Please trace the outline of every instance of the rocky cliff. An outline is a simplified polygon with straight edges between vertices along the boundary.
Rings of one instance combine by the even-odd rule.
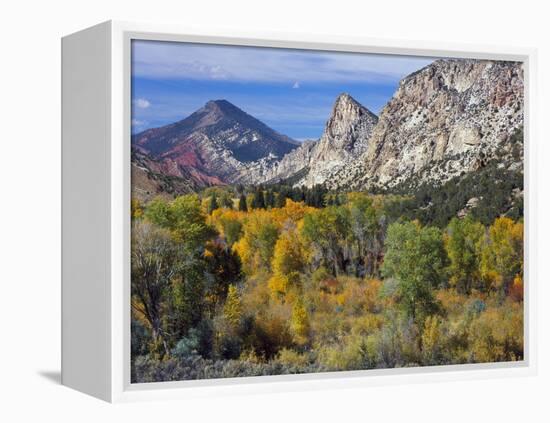
[[[366,188],[374,186],[391,187],[407,181],[442,183],[457,175],[477,170],[493,158],[498,157],[503,166],[514,167],[522,166],[522,148],[519,156],[513,156],[514,149],[510,141],[511,137],[523,124],[524,85],[522,64],[517,62],[457,59],[453,60],[438,60],[402,80],[396,93],[380,113],[379,120],[368,142],[367,151],[352,165],[335,174],[327,184],[333,187]]]
[[[322,184],[366,152],[372,132],[378,121],[377,116],[356,101],[348,94],[344,93],[337,98],[333,108],[332,113],[326,124],[324,132],[314,150],[309,168],[309,172],[304,182],[308,187],[317,184]]]
[[[297,185],[311,186],[324,183],[336,173],[350,164],[367,151],[368,141],[378,120],[377,116],[346,93],[342,93],[337,97],[321,138],[317,141],[306,141],[299,147],[279,160],[267,160],[255,163],[250,166],[236,179],[248,183],[266,183],[284,180],[297,174],[301,175],[293,182]]]

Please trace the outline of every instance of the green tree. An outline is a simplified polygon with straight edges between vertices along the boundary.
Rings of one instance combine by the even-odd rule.
[[[252,208],[257,209],[265,209],[266,207],[264,195],[262,186],[260,186],[255,190],[252,204]]]
[[[239,220],[228,217],[224,217],[221,219],[221,223],[223,230],[224,235],[228,246],[231,247],[234,243],[238,241],[242,235],[242,224]]]
[[[407,222],[405,223],[394,223],[389,226],[386,241],[386,251],[382,268],[382,274],[387,278],[394,278],[398,283],[398,291],[400,298],[400,303],[407,315],[422,325],[425,318],[438,311],[438,305],[433,295],[433,289],[442,285],[445,279],[445,269],[447,265],[447,258],[441,233],[436,227],[421,227],[418,222]]]
[[[225,248],[218,243],[211,243],[208,247],[204,259],[206,266],[206,277],[204,278],[206,283],[205,296],[211,313],[215,313],[216,307],[224,301],[227,295],[229,285],[238,283],[242,279],[241,262],[239,256],[229,248]]]
[[[384,227],[381,223],[382,219],[379,210],[375,207],[372,199],[364,195],[360,194],[352,199],[349,204],[350,212],[350,227],[357,247],[357,274],[361,275],[360,269],[364,266],[367,274],[376,275],[378,271],[378,258],[381,254],[383,246]]]
[[[131,293],[132,299],[131,303],[134,310],[145,318],[150,327],[155,351],[163,355],[169,352],[163,320],[162,306],[169,290],[173,279],[179,271],[179,264],[177,248],[170,233],[165,229],[159,228],[148,222],[139,220],[135,222],[132,229],[131,246],[132,255],[131,266]]]
[[[475,221],[469,216],[463,219],[453,218],[447,228],[445,240],[445,245],[450,261],[449,271],[450,275],[450,284],[455,287],[460,293],[469,294],[474,284],[480,277],[480,264],[482,243],[485,233],[485,229],[481,223]]]
[[[332,269],[334,276],[344,271],[346,266],[344,252],[344,248],[349,238],[350,230],[350,226],[349,211],[344,207],[332,206],[317,210],[304,216],[303,224],[301,230],[301,235],[306,241],[317,249],[321,256],[322,265],[329,269]]]
[[[201,254],[204,249],[205,242],[216,235],[215,229],[206,224],[206,217],[202,211],[199,197],[195,194],[187,194],[189,195],[180,196],[169,203],[162,199],[158,198],[153,200],[148,206],[145,213],[146,218],[153,223],[163,228],[169,229],[173,233],[176,240],[188,254]]]
[[[213,193],[210,198],[210,200],[208,206],[208,214],[212,214],[213,211],[219,208],[218,201],[217,203],[217,198],[215,193]]]
[[[243,194],[245,193],[241,193],[239,200],[239,211],[247,212],[248,210],[246,198],[247,197]]]
[[[280,208],[284,207],[286,203],[286,199],[289,198],[289,194],[287,188],[283,186],[283,187],[280,188],[275,200],[275,207]]]
[[[232,209],[234,205],[232,196],[227,192],[223,192],[222,196],[221,197],[221,206],[225,208]]]
[[[205,267],[203,261],[195,261],[182,264],[173,282],[171,299],[174,312],[167,316],[170,320],[174,341],[185,336],[190,329],[197,326],[203,317],[205,302]]]
[[[265,203],[267,208],[271,208],[275,207],[275,196],[273,190],[269,189],[266,194],[265,199]]]
[[[148,203],[144,214],[147,219],[151,222],[161,227],[171,229],[172,223],[172,219],[171,214],[170,207],[167,201],[160,197],[156,197]]]
[[[278,236],[278,228],[276,224],[272,222],[266,222],[263,226],[258,229],[257,240],[257,244],[258,252],[261,258],[263,264],[266,268],[270,268],[270,263],[273,256],[274,249]]]

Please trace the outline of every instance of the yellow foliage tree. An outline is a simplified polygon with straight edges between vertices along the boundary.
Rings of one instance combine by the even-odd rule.
[[[290,325],[294,340],[298,345],[306,345],[309,341],[310,324],[308,314],[303,302],[299,296],[295,302],[292,310],[291,323]]]
[[[315,208],[308,206],[301,202],[296,202],[292,200],[287,198],[286,200],[285,207],[281,208],[273,209],[272,213],[275,220],[282,226],[287,222],[291,222],[297,224],[306,214],[315,210]]]
[[[306,260],[300,241],[295,231],[289,230],[282,234],[277,241],[275,245],[273,257],[271,265],[273,272],[273,276],[268,282],[270,290],[275,297],[287,294],[291,286],[298,287],[300,279],[300,274],[303,270]]]
[[[242,316],[242,304],[237,289],[234,285],[229,285],[227,297],[224,307],[224,317],[233,327],[237,327],[239,323]]]
[[[441,324],[439,318],[434,315],[432,316],[428,316],[425,322],[424,329],[422,336],[422,351],[427,364],[433,364],[437,363],[438,353],[442,346],[441,343],[442,339],[441,328]]]
[[[131,217],[135,219],[140,219],[143,215],[143,208],[139,200],[133,198],[131,201]]]
[[[255,210],[249,214],[242,227],[243,235],[233,246],[234,251],[240,256],[245,273],[250,276],[262,271],[269,271],[271,266],[271,261],[273,256],[275,244],[279,234],[279,227],[268,210]]]
[[[305,259],[303,249],[299,239],[294,231],[287,231],[278,239],[275,245],[272,263],[272,268],[275,274],[276,273],[287,275],[293,272],[302,272],[305,265]]]
[[[523,268],[523,223],[514,221],[506,217],[501,217],[496,219],[492,226],[489,229],[489,234],[488,239],[483,248],[481,262],[481,272],[483,277],[491,283],[493,288],[502,288],[508,290],[516,275],[522,274]]]

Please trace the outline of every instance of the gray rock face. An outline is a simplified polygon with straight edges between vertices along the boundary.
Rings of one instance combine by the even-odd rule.
[[[237,183],[249,184],[268,183],[272,183],[281,181],[291,177],[307,168],[311,162],[312,156],[318,141],[308,140],[303,142],[300,146],[284,156],[280,159],[272,156],[247,164],[245,168],[234,177],[232,178],[232,182]],[[295,183],[300,186],[304,181],[300,180]]]
[[[265,161],[248,167],[237,180],[249,183],[262,183],[283,180],[305,170],[304,175],[294,184],[310,186],[317,184],[323,184],[339,171],[356,160],[367,151],[368,140],[378,120],[376,116],[345,92],[337,97],[330,117],[326,123],[324,133],[318,141],[307,141],[280,160]]]
[[[307,186],[324,183],[336,173],[343,169],[367,151],[369,139],[378,120],[377,116],[356,101],[349,95],[344,93],[339,96],[335,102],[331,116],[327,122],[324,132],[312,154],[309,173],[304,182]]]
[[[379,120],[368,143],[368,149],[357,162],[338,173],[329,184],[333,187],[363,188],[373,186],[383,186],[390,187],[413,178],[419,183],[428,181],[442,183],[464,172],[474,171],[485,162],[496,155],[509,166],[516,166],[522,163],[522,157],[514,158],[509,155],[510,148],[507,143],[513,133],[523,125],[524,84],[522,63],[458,59],[454,60],[438,60],[402,80],[396,93],[380,113]]]

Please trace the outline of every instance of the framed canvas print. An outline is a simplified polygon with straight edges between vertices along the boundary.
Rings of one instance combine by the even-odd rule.
[[[182,31],[176,28],[109,22],[63,38],[63,384],[110,401],[266,390],[308,389],[321,387],[531,374],[534,370],[534,260],[529,251],[535,219],[531,99],[533,91],[534,52],[515,49],[273,34],[239,34],[233,37],[211,31]]]

